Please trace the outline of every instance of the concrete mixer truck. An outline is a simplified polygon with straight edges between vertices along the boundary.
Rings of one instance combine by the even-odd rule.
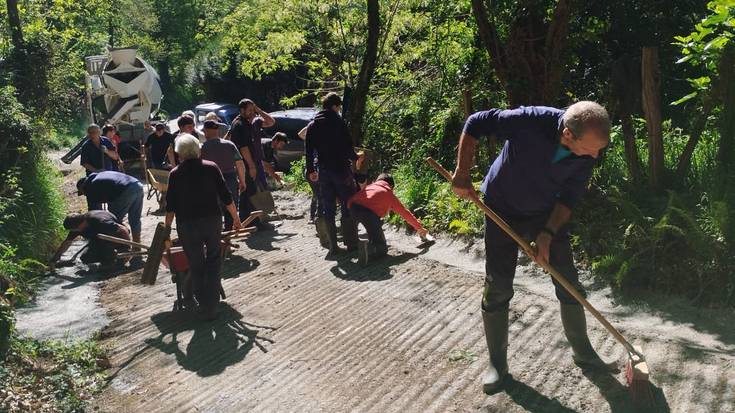
[[[123,159],[138,159],[140,143],[151,130],[146,130],[144,124],[159,112],[162,95],[159,76],[153,67],[138,56],[136,48],[129,48],[110,48],[105,55],[91,56],[85,58],[86,68],[86,98],[88,114],[91,121],[100,125],[109,124],[115,125],[121,140],[118,150]],[[87,137],[83,137],[78,144],[62,157],[62,161],[68,164],[78,157]]]

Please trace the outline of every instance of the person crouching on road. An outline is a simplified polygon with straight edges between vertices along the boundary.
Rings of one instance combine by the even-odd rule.
[[[140,243],[142,226],[141,220],[144,192],[143,184],[136,178],[126,174],[114,171],[104,171],[93,173],[77,182],[78,195],[86,195],[89,210],[101,210],[102,204],[107,203],[108,211],[116,217],[118,222],[122,223],[123,219],[127,216],[134,242]]]
[[[368,257],[379,257],[385,255],[388,249],[382,226],[381,218],[387,215],[390,210],[399,214],[407,223],[413,227],[421,238],[425,238],[428,232],[415,217],[400,201],[393,192],[394,180],[392,176],[384,173],[378,176],[375,182],[368,185],[351,197],[348,203],[351,214],[356,221],[364,226],[368,235],[367,251],[359,251],[365,261]]]
[[[175,216],[177,225],[177,232],[185,254],[188,260],[194,295],[198,302],[202,316],[207,320],[216,319],[216,310],[220,296],[222,213],[220,207],[220,201],[232,218],[234,229],[241,229],[241,224],[231,194],[219,169],[215,163],[200,159],[199,140],[190,134],[182,134],[175,140],[175,150],[181,162],[170,174],[167,195],[165,225],[170,228]]]
[[[116,249],[121,247],[110,242],[97,238],[97,234],[105,234],[126,240],[130,240],[130,234],[127,228],[118,222],[116,217],[111,212],[100,210],[95,210],[82,214],[70,214],[64,220],[63,225],[69,232],[68,236],[62,243],[48,264],[52,269],[77,237],[81,236],[87,240],[87,251],[81,255],[81,261],[86,264],[99,262],[103,271],[113,269],[116,265]]]

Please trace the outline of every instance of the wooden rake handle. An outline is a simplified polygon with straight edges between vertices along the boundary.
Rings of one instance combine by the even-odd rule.
[[[643,357],[624,337],[597,309],[588,302],[566,278],[549,264],[536,262],[546,271],[571,295],[599,321],[626,349],[630,353],[637,355],[643,359]],[[535,250],[528,242],[519,235],[498,215],[481,200],[474,190],[469,199],[479,208],[497,225],[512,238],[531,259],[535,258]],[[429,156],[425,161],[444,177],[447,181],[452,182],[452,175],[441,165]]]
[[[123,245],[139,248],[146,250],[150,249],[150,247],[146,245],[116,237],[111,236],[104,234],[98,234],[97,237],[99,239],[118,244]]]

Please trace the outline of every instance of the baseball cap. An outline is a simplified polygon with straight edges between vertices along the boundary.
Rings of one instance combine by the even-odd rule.
[[[219,129],[222,124],[212,120],[208,120],[203,123],[204,130],[205,129]]]

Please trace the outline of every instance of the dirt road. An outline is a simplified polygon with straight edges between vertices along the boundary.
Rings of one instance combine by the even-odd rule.
[[[481,391],[480,377],[487,359],[479,311],[482,266],[470,249],[460,253],[459,243],[440,242],[427,251],[416,249],[411,238],[392,233],[390,257],[363,270],[352,256],[329,262],[302,215],[308,206],[303,197],[286,193],[277,198],[281,213],[287,217],[276,232],[255,234],[224,267],[224,287],[228,296],[218,321],[209,324],[190,320],[186,313],[171,313],[175,289],[163,268],[154,287],[139,284],[140,271],[107,280],[100,296],[112,322],[103,332],[103,344],[110,348],[112,366],[110,383],[95,402],[94,410],[113,412],[203,411],[210,412],[524,412],[633,412],[621,375],[585,375],[573,365],[563,333],[550,280],[528,267],[520,272],[512,305],[509,361],[513,380],[505,392],[486,397]],[[627,335],[643,345],[651,367],[657,401],[657,408],[640,411],[735,412],[735,335],[732,314],[710,313],[668,300],[646,309],[613,303],[608,291],[596,290],[590,298]],[[625,362],[622,348],[592,320],[591,340],[603,355]],[[162,218],[150,215],[144,221],[146,229]]]

